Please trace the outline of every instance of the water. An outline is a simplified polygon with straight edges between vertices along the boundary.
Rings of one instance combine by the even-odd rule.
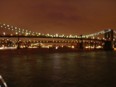
[[[9,87],[116,87],[116,52],[87,52],[67,53],[53,53],[33,54],[28,54],[22,55],[15,53],[9,54],[8,52],[6,53],[0,53],[0,74],[2,75],[8,86]]]

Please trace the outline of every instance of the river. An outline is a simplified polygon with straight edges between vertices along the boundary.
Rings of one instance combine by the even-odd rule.
[[[9,87],[116,87],[116,53],[115,51],[109,52],[100,51],[98,52],[90,52],[64,53],[45,53],[27,54],[11,53],[7,52],[3,53],[4,52],[0,53],[0,74],[2,75],[8,86]]]

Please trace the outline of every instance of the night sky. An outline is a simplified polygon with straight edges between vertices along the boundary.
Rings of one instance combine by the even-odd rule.
[[[22,28],[28,29],[37,32],[55,34],[55,33],[64,34],[78,34],[76,35],[84,34],[88,34],[92,33],[106,29],[113,28],[111,29],[116,29],[116,0],[0,0],[0,22],[8,24]]]

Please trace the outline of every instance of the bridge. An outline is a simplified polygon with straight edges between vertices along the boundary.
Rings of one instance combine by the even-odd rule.
[[[2,23],[0,25],[0,48],[11,47],[18,48],[16,49],[23,48],[53,48],[57,49],[62,48],[66,48],[82,50],[95,50],[99,49],[108,50],[112,50],[116,48],[116,30],[110,29],[103,30],[101,31],[86,35],[70,35],[58,34],[54,34],[54,35],[47,33],[49,34],[43,34],[38,32],[34,32],[30,30],[24,29],[14,26]]]

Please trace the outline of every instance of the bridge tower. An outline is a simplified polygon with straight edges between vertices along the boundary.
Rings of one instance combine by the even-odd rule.
[[[84,49],[83,44],[83,39],[81,34],[80,36],[80,40],[79,45],[79,49],[82,50]]]
[[[105,38],[104,45],[104,50],[113,50],[113,30],[111,29],[107,30],[105,30],[104,37]]]

